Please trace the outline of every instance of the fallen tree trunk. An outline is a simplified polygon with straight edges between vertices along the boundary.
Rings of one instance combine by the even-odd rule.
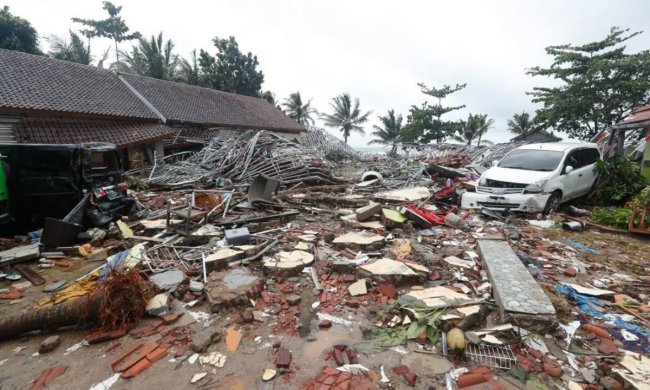
[[[34,331],[43,330],[52,331],[65,326],[70,326],[79,325],[98,318],[103,296],[101,293],[97,293],[87,298],[80,298],[59,304],[20,313],[4,318],[0,319],[0,341],[14,338],[26,333]]]

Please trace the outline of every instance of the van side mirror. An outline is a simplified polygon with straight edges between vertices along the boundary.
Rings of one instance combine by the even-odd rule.
[[[497,159],[493,160],[492,161],[492,165],[490,166],[494,167],[498,165],[499,161],[500,160],[495,160]]]
[[[566,166],[565,169],[565,174],[568,174],[574,170],[574,168],[573,167],[569,165],[570,166]]]

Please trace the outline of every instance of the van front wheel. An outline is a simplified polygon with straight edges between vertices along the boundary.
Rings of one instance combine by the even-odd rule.
[[[559,193],[555,192],[551,194],[551,195],[547,201],[544,210],[543,214],[547,215],[555,213],[558,209],[560,205],[560,203],[561,197]]]

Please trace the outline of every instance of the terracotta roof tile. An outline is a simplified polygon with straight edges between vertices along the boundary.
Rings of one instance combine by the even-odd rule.
[[[161,139],[171,137],[174,133],[173,129],[163,124],[152,122],[141,122],[85,119],[69,118],[65,119],[55,118],[31,118],[18,123],[14,127],[15,134],[18,142],[25,143],[68,144],[73,144],[85,142],[108,142],[113,143],[120,147],[126,147],[132,145],[152,142]]]
[[[205,125],[210,126],[221,126],[254,129],[277,130],[293,132],[306,131],[305,128],[263,99],[229,93],[212,89],[128,74],[120,75],[170,121]]]
[[[158,119],[153,112],[128,89],[115,73],[106,69],[47,58],[47,57],[0,49],[0,109],[6,108],[18,111],[47,111],[137,118]]]

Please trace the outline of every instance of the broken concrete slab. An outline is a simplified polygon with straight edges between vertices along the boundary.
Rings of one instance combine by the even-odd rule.
[[[237,249],[231,248],[222,248],[213,253],[206,256],[204,260],[207,268],[215,270],[220,270],[224,268],[226,264],[232,261],[238,260],[244,256],[244,250]]]
[[[363,222],[371,218],[372,216],[377,215],[381,212],[382,208],[381,204],[372,202],[368,205],[360,208],[355,211],[356,220],[359,222]]]
[[[191,348],[194,352],[199,353],[206,351],[210,345],[217,342],[221,340],[222,334],[218,330],[207,328],[199,332],[192,335],[192,341]]]
[[[402,189],[387,191],[378,193],[374,195],[375,199],[379,199],[388,201],[392,201],[405,202],[418,200],[425,199],[431,196],[430,190],[426,187],[414,187]]]
[[[385,226],[390,228],[397,227],[401,227],[408,219],[398,211],[384,208],[383,210],[382,208],[381,219]]]
[[[299,274],[304,268],[314,262],[314,255],[308,252],[299,250],[295,250],[290,252],[284,251],[277,252],[276,254],[271,257],[265,258],[263,266],[265,272],[275,274],[281,274],[286,276]]]
[[[363,295],[367,294],[366,279],[361,279],[348,286],[348,290],[351,296],[354,296]]]
[[[42,342],[39,348],[39,353],[42,354],[50,352],[57,348],[60,343],[60,336],[56,335],[47,338]]]
[[[419,289],[414,288],[407,293],[399,297],[399,301],[404,305],[414,306],[425,306],[431,308],[440,308],[460,305],[469,303],[475,301],[466,294],[459,293],[449,288],[442,286],[436,286],[434,287]]]
[[[557,322],[556,312],[550,300],[514,252],[506,241],[494,240],[478,240],[479,252],[493,288],[493,294],[503,318],[507,318],[507,315],[515,316],[518,324],[531,323],[537,328],[541,327],[543,329]],[[522,325],[526,330],[531,328]]]
[[[440,375],[452,370],[454,366],[445,357],[412,352],[402,356],[401,360],[401,364],[409,367],[411,371],[412,371],[419,376],[436,375]]]
[[[178,270],[170,270],[166,271],[152,275],[149,280],[161,290],[166,290],[176,286],[181,283],[182,283],[185,277],[182,271]]]
[[[170,313],[169,299],[169,295],[162,293],[164,294],[158,294],[151,298],[147,303],[145,309],[148,314],[155,316],[162,317]]]
[[[332,243],[338,246],[375,247],[379,247],[383,246],[384,237],[370,232],[364,231],[358,232],[349,232],[341,236],[335,238]]]
[[[56,282],[50,284],[46,284],[43,289],[43,292],[49,293],[50,292],[54,292],[58,290],[67,284],[68,282],[64,280]]]
[[[409,266],[402,262],[386,258],[382,258],[377,260],[369,262],[360,266],[359,268],[364,270],[373,275],[388,275],[411,276],[418,276]]]
[[[208,276],[208,281],[205,285],[205,295],[213,313],[226,309],[237,307],[244,307],[251,306],[251,299],[257,299],[262,291],[264,284],[264,279],[253,274],[246,268],[237,268],[230,270],[217,272],[213,271]]]

